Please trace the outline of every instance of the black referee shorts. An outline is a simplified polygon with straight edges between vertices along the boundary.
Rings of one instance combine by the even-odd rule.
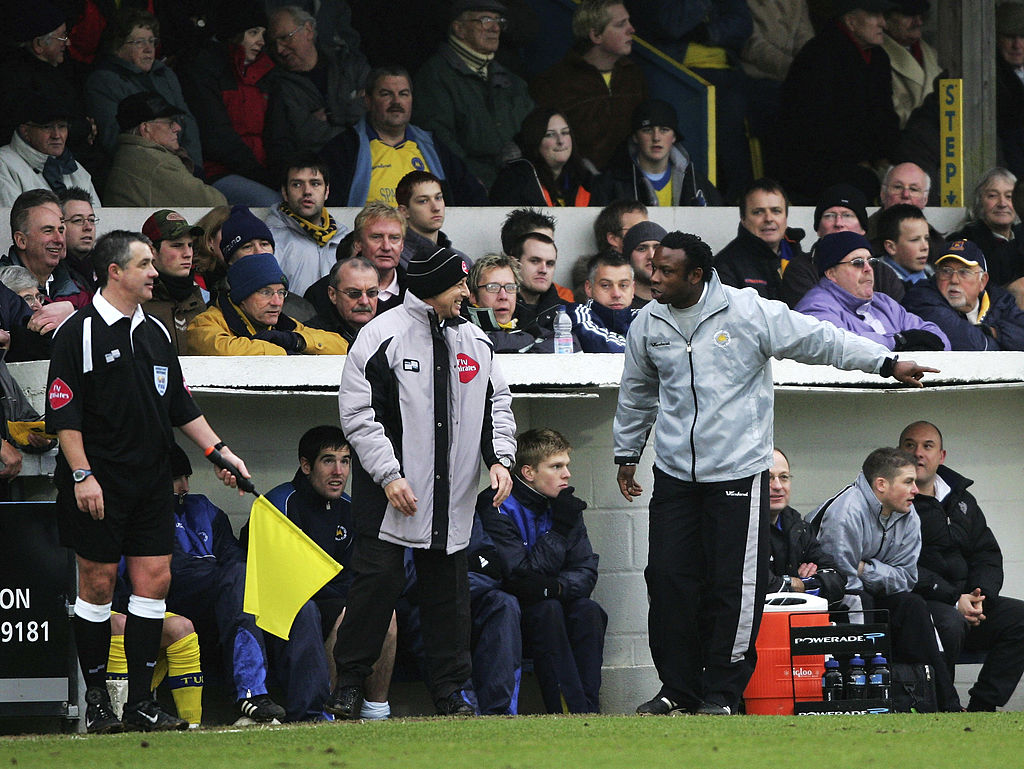
[[[148,556],[167,555],[172,552],[174,537],[174,496],[169,463],[163,463],[157,467],[140,472],[136,469],[93,467],[93,472],[103,491],[104,519],[96,520],[78,508],[73,481],[69,475],[58,480],[58,503],[61,544],[72,549],[82,558],[101,563],[117,563],[121,556]]]

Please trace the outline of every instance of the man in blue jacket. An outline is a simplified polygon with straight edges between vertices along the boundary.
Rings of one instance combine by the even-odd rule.
[[[344,612],[353,573],[349,568],[354,547],[355,535],[350,497],[344,492],[351,468],[350,447],[341,429],[337,426],[321,425],[310,429],[299,439],[299,467],[292,481],[281,484],[267,493],[267,499],[338,563],[344,568],[312,597],[312,601],[318,609],[332,683],[335,676],[333,654],[338,628]],[[360,718],[374,720],[387,719],[390,715],[388,692],[394,661],[397,628],[393,619],[379,657],[364,685],[366,696],[360,712]]]
[[[476,510],[498,553],[506,590],[518,598],[522,612],[523,649],[532,660],[547,712],[598,713],[604,638],[607,622],[606,612],[590,597],[597,580],[598,556],[593,552],[581,514],[587,504],[574,495],[574,489],[568,485],[570,444],[562,435],[551,429],[532,429],[518,436],[512,494],[496,509],[493,505],[494,491],[486,488],[478,497]]]
[[[374,69],[368,74],[364,99],[367,111],[355,124],[333,138],[321,150],[321,157],[329,166],[335,182],[335,194],[326,201],[331,206],[361,207],[370,202],[380,201],[396,207],[396,185],[408,172],[428,171],[439,179],[447,204],[457,206],[488,205],[487,191],[468,169],[463,161],[430,132],[410,123],[413,99],[411,79],[404,68],[392,65]]]
[[[994,350],[1024,350],[1024,313],[1017,306],[1013,296],[998,286],[988,286],[989,278],[984,254],[976,244],[968,240],[959,240],[950,244],[943,255],[936,260],[934,279],[917,282],[905,295],[903,304],[906,309],[941,328],[950,341],[951,349],[975,351]]]
[[[572,316],[575,331],[584,352],[598,353],[605,352],[619,353],[625,350],[625,338],[633,319],[639,310],[632,308],[634,293],[634,268],[624,257],[613,253],[603,252],[592,257],[584,287],[588,300],[585,304],[574,305]]]
[[[175,480],[175,541],[171,564],[171,586],[167,598],[167,610],[193,618],[203,643],[209,642],[205,629],[219,641],[241,715],[256,722],[314,720],[322,718],[321,705],[329,689],[326,655],[320,640],[317,611],[312,602],[306,602],[293,622],[288,641],[266,634],[256,626],[254,616],[244,612],[243,603],[246,568],[245,551],[236,539],[227,516],[205,496],[188,493],[188,479],[192,471],[187,455],[176,445],[172,455],[172,470]],[[269,674],[285,689],[286,707],[276,704],[268,694],[267,683]]]

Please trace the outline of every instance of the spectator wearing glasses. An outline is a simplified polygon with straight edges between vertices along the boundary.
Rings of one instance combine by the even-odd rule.
[[[907,311],[888,295],[874,292],[874,267],[879,260],[872,256],[870,244],[864,236],[850,231],[827,234],[815,247],[815,263],[824,275],[796,306],[796,311],[830,322],[838,327],[875,341],[894,351],[950,350],[949,340],[939,327]]]
[[[317,152],[330,140],[362,117],[365,111],[363,89],[369,69],[366,59],[352,40],[336,39],[333,48],[317,42],[317,21],[311,14],[293,4],[272,10],[267,35],[271,53],[280,66],[269,95],[265,127],[266,147],[271,166],[298,152]]]
[[[118,206],[157,207],[164,206],[205,208],[227,204],[223,194],[194,175],[193,159],[182,151],[179,139],[182,131],[183,109],[166,101],[161,95],[153,91],[143,91],[126,96],[117,107],[117,118],[122,131],[118,139],[118,147],[108,177],[104,198],[107,205]]]
[[[470,271],[468,284],[471,294],[471,302],[467,309],[469,318],[486,332],[498,353],[554,353],[554,332],[550,318],[536,319],[524,324],[518,315],[517,300],[522,281],[517,259],[504,254],[488,254],[476,262]],[[574,350],[580,350],[579,343],[574,334]]]
[[[96,196],[91,176],[88,171],[77,162],[67,145],[69,133],[69,109],[49,93],[32,94],[22,90],[20,103],[17,107],[18,124],[8,143],[0,148],[0,206],[9,207],[24,190],[43,188],[49,189],[58,194],[73,186],[83,187]]]
[[[938,200],[931,197],[932,178],[920,166],[912,162],[903,162],[890,167],[883,178],[879,199],[881,204],[880,209],[868,217],[866,226],[867,234],[878,254],[884,249],[878,235],[878,221],[883,211],[901,203],[913,205],[923,210],[930,203],[937,204]],[[929,250],[932,255],[941,254],[946,244],[946,238],[929,224]]]
[[[935,263],[934,278],[916,284],[908,291],[903,303],[908,310],[939,326],[948,337],[954,350],[1011,350],[1024,351],[1024,312],[1018,308],[1011,294],[998,286],[990,286],[985,256],[977,245],[967,240],[959,240],[951,243]]]
[[[345,354],[349,348],[347,343],[339,334],[307,327],[284,314],[282,310],[287,294],[288,279],[272,254],[254,254],[235,261],[228,269],[229,293],[221,293],[214,304],[191,321],[187,330],[189,355],[248,355]]]
[[[416,101],[412,121],[430,131],[466,163],[470,170],[488,189],[493,184],[504,161],[519,155],[512,139],[533,106],[524,81],[495,60],[505,22],[505,6],[497,0],[456,0],[452,5],[448,40],[421,67],[415,78]]]
[[[815,533],[800,513],[789,505],[793,474],[787,456],[776,447],[773,452],[773,465],[769,470],[770,549],[769,574],[765,579],[768,592],[795,592],[816,594],[827,599],[830,604],[838,604],[844,596],[846,579],[838,570],[838,566],[834,558],[823,550],[817,541]]]
[[[18,47],[0,69],[0,140],[7,142],[17,127],[19,115],[26,104],[45,95],[63,107],[69,124],[67,145],[78,163],[84,165],[96,179],[109,160],[95,145],[96,125],[87,115],[84,98],[68,60],[69,33],[65,13],[47,0],[6,4],[10,14],[5,16],[6,37]]]
[[[118,119],[118,107],[125,98],[139,92],[154,91],[170,104],[179,105],[180,144],[197,168],[202,168],[203,158],[198,124],[186,105],[177,76],[164,60],[157,57],[159,41],[159,23],[155,17],[144,11],[128,7],[115,16],[104,32],[104,49],[107,55],[86,80],[85,91],[88,113],[95,118],[98,129],[97,141],[108,154],[113,155],[118,147],[119,134],[125,129]],[[162,204],[120,203],[114,205],[158,205]],[[177,202],[176,205],[203,205]]]
[[[87,191],[78,187],[71,187],[58,196],[64,216],[65,226],[66,253],[65,264],[75,278],[84,285],[94,289],[97,282],[91,258],[91,254],[96,240],[99,217],[95,214],[94,205],[95,198]]]
[[[328,297],[332,304],[328,312],[319,314],[309,321],[308,326],[340,334],[350,346],[362,328],[377,314],[379,273],[373,263],[367,257],[354,256],[336,263],[328,274]]]
[[[863,235],[869,220],[866,211],[867,202],[860,190],[848,184],[840,183],[826,189],[819,198],[814,214],[814,228],[819,239],[834,232],[848,231]],[[781,299],[793,309],[803,297],[821,279],[821,274],[813,259],[814,247],[810,254],[800,253],[791,260],[782,277]],[[875,280],[874,290],[900,301],[905,293],[905,287],[895,271],[884,263],[877,263],[874,270]],[[883,253],[883,245],[875,244],[874,253]]]

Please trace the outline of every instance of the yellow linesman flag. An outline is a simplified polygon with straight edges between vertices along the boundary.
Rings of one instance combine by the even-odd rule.
[[[261,494],[253,504],[248,525],[248,558],[244,596],[244,611],[255,615],[257,627],[286,640],[295,617],[305,603],[343,568]]]

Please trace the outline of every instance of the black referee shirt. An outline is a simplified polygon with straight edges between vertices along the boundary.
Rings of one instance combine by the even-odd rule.
[[[132,318],[126,317],[98,293],[92,304],[75,312],[55,332],[48,376],[46,423],[48,432],[70,429],[82,432],[85,452],[90,462],[150,468],[164,460],[173,441],[172,427],[188,423],[202,414],[184,384],[179,362],[167,330],[161,323],[138,308]]]

